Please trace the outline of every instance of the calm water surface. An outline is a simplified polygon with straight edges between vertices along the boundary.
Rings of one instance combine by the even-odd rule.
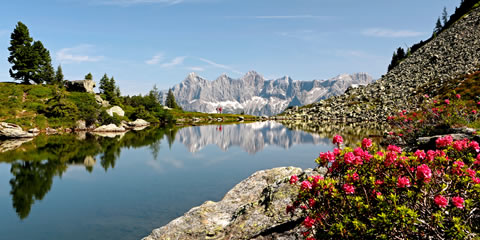
[[[314,161],[319,152],[333,149],[329,139],[316,134],[289,130],[279,123],[270,122],[247,124],[216,126],[203,126],[180,128],[151,128],[136,132],[132,131],[120,136],[69,135],[57,136],[40,136],[13,149],[18,142],[1,142],[0,148],[0,239],[138,239],[149,234],[152,229],[159,227],[180,216],[191,208],[209,200],[217,201],[236,184],[256,171],[281,166],[315,167]]]

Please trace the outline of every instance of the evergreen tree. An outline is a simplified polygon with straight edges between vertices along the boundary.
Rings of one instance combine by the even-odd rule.
[[[436,24],[435,28],[434,29],[434,35],[438,34],[442,29],[443,28],[440,18],[438,18]]]
[[[16,80],[20,80],[24,83],[29,83],[32,79],[36,70],[38,67],[36,64],[36,58],[34,52],[32,48],[32,43],[33,39],[30,37],[28,27],[21,22],[18,22],[14,30],[11,35],[10,46],[8,49],[10,53],[8,60],[13,66],[9,70],[10,76]]]
[[[169,90],[166,98],[166,102],[165,105],[170,108],[175,109],[180,109],[180,108],[177,104],[175,98],[173,94],[173,92],[170,88]]]
[[[93,80],[93,77],[91,73],[87,73],[89,74],[85,75],[84,79],[87,80]]]
[[[61,65],[58,65],[55,75],[55,78],[54,83],[59,85],[63,85],[64,81],[64,77],[63,72]]]
[[[119,88],[116,84],[114,78],[115,77],[109,78],[108,78],[107,74],[103,74],[105,75],[100,79],[100,85],[99,87],[101,91],[105,96],[106,100],[112,103],[113,104],[117,104],[119,103],[118,98],[119,98],[121,93]]]
[[[444,7],[443,10],[442,14],[442,18],[443,26],[447,26],[446,25],[448,21],[448,13],[446,7]]]
[[[399,47],[395,53],[394,51],[391,62],[388,67],[388,71],[389,71],[399,64],[403,59],[407,56],[404,49],[401,47]]]
[[[55,78],[55,73],[53,68],[51,64],[51,59],[49,51],[45,48],[41,42],[42,41],[35,41],[33,45],[32,44],[33,53],[37,62],[35,63],[38,65],[38,69],[34,72],[32,79],[35,83],[40,84],[44,82],[48,84],[52,84],[54,82]]]
[[[108,77],[106,73],[105,73],[101,79],[100,78],[100,83],[98,84],[100,84],[99,88],[101,92],[101,93],[105,94],[106,91],[108,91],[108,87],[110,79]]]

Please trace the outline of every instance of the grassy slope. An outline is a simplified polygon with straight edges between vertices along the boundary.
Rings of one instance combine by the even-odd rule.
[[[55,86],[49,85],[29,85],[0,82],[0,121],[8,122],[17,124],[23,127],[24,129],[33,128],[45,129],[46,127],[55,128],[70,128],[74,126],[76,120],[83,118],[82,109],[89,105],[95,105],[94,95],[89,93],[75,92],[65,92],[65,102],[76,107],[77,111],[72,113],[71,116],[59,118],[49,117],[46,110],[49,104],[48,100],[53,99],[58,91]],[[212,114],[193,112],[186,112],[174,109],[169,111],[174,120],[178,120],[188,124],[192,118],[199,118],[201,122],[206,122],[211,118],[213,119],[222,118],[224,122],[231,122],[238,121],[238,117],[242,116],[246,121],[251,120],[256,120],[255,116],[248,115],[228,114]],[[98,105],[93,107],[99,108]]]

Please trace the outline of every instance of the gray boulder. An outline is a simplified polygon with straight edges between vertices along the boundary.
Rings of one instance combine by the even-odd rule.
[[[111,116],[113,116],[113,113],[115,113],[120,116],[123,117],[125,113],[124,114],[124,110],[120,107],[118,106],[114,106],[110,108],[105,111]]]
[[[94,93],[95,82],[92,80],[72,80],[74,81],[67,80],[65,83],[65,85],[67,89],[67,91],[82,92]]]
[[[140,127],[149,126],[150,124],[150,123],[142,119],[136,119],[136,120],[132,122],[128,122],[127,125],[131,127]]]
[[[31,138],[36,136],[36,134],[25,131],[19,126],[15,124],[3,122],[0,122],[0,138]]]
[[[107,125],[103,125],[99,127],[94,129],[93,132],[124,132],[127,130],[123,127],[119,127],[114,124],[111,124]]]
[[[200,206],[193,208],[182,216],[162,227],[154,230],[151,234],[142,240],[177,239],[189,240],[198,239],[295,239],[299,237],[299,233],[302,227],[298,225],[302,220],[299,215],[289,216],[285,210],[287,205],[291,204],[291,200],[297,193],[299,187],[288,184],[288,180],[291,175],[303,173],[300,168],[290,167],[281,167],[268,170],[258,171],[238,184],[226,194],[222,200],[218,202],[207,201]],[[322,174],[307,169],[306,174]]]
[[[107,100],[101,99],[103,98],[99,95],[95,95],[95,99],[97,104],[102,106],[103,107],[109,107],[110,105],[110,104]]]

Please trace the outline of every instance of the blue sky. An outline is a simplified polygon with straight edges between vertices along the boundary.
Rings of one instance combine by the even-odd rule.
[[[166,89],[181,81],[192,71],[211,80],[224,73],[237,79],[250,70],[255,70],[270,79],[288,75],[297,80],[327,79],[342,73],[367,72],[377,78],[385,73],[393,52],[399,46],[407,46],[429,37],[444,6],[452,13],[461,0],[406,0],[400,1],[378,0],[153,0],[18,0],[12,1],[2,0],[0,19],[0,81],[11,81],[8,72],[10,65],[7,60],[10,34],[19,20],[28,25],[32,38],[42,41],[51,54],[54,66],[61,64],[66,79],[82,79],[86,73],[91,72],[97,82],[104,73],[114,76],[123,94],[147,93],[155,83],[161,89]]]

